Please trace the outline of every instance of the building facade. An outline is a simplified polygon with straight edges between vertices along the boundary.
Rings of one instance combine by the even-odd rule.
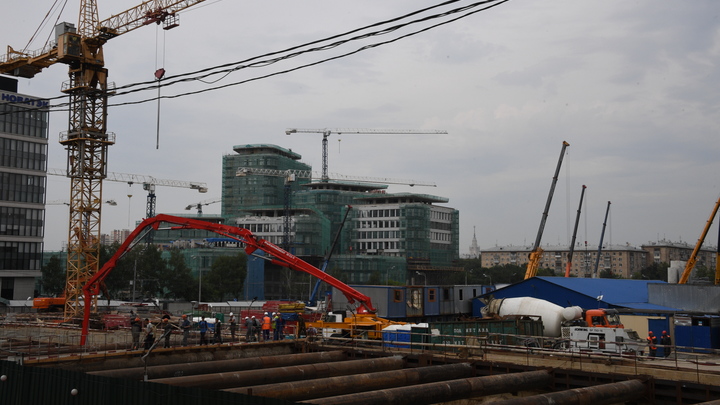
[[[337,238],[329,271],[338,271],[341,278],[348,282],[365,283],[372,281],[404,283],[408,281],[408,274],[422,271],[426,282],[442,278],[442,272],[454,271],[453,262],[459,258],[459,211],[440,205],[449,201],[445,198],[423,194],[387,193],[387,184],[376,184],[343,180],[314,181],[304,173],[288,181],[286,170],[311,172],[311,167],[301,162],[299,154],[274,145],[258,144],[233,147],[236,154],[223,156],[223,215],[229,223],[246,228],[311,263],[320,268]],[[269,284],[266,276],[266,291],[275,291]]]
[[[649,266],[654,263],[661,264],[659,263],[669,264],[673,261],[686,261],[690,258],[695,246],[684,242],[676,242],[661,240],[662,241],[652,242],[641,246],[648,253],[646,259],[646,265]],[[696,268],[700,266],[712,269],[716,268],[717,248],[706,247],[699,250],[696,259]]]
[[[47,103],[39,99],[17,93],[17,81],[4,79],[0,83],[0,270],[0,298],[10,300],[25,299],[36,294],[36,279],[41,276],[45,214],[48,138],[48,118]]]
[[[634,272],[640,271],[646,264],[647,250],[627,245],[608,245],[603,247],[598,260],[598,248],[589,249],[584,246],[579,246],[574,249],[571,262],[571,275],[577,277],[592,277],[597,266],[597,276],[600,272],[610,270],[612,274],[624,278],[630,278]],[[526,246],[498,246],[488,249],[483,249],[481,255],[482,266],[487,268],[506,265],[526,266],[532,247]],[[553,270],[556,275],[564,275],[570,250],[568,246],[553,246],[549,245],[542,247],[544,251],[539,267]]]

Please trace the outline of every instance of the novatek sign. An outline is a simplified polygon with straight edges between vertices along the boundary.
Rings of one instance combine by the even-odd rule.
[[[0,102],[6,102],[13,103],[26,104],[35,107],[48,107],[49,103],[48,101],[36,98],[26,97],[16,94],[10,93],[0,92]]]

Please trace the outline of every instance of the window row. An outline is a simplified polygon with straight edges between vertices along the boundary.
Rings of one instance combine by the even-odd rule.
[[[31,136],[41,138],[47,138],[47,133],[48,111],[39,110],[0,102],[0,132],[11,133],[11,134]]]
[[[359,242],[355,243],[356,249],[361,252],[369,250],[380,250],[378,249],[387,250],[399,250],[404,249],[405,242],[393,241],[375,241],[373,242]]]
[[[400,221],[396,220],[391,220],[369,221],[363,221],[358,221],[358,228],[364,228],[362,229],[369,228],[400,228]]]
[[[0,175],[0,201],[24,202],[31,203],[44,203],[46,179],[44,176],[37,176],[2,172]]]
[[[9,235],[22,236],[39,237],[43,237],[44,210],[38,209],[32,209],[12,207],[0,207],[0,235]]]
[[[403,238],[405,231],[362,231],[356,233],[356,239],[394,239]]]
[[[46,170],[47,154],[47,145],[39,143],[4,138],[0,138],[0,166],[32,170]]]
[[[6,242],[0,241],[0,270],[41,270],[42,256],[42,243],[24,242]]]
[[[452,213],[448,212],[436,211],[431,211],[431,220],[451,221],[452,219]]]
[[[363,218],[387,217],[400,217],[400,209],[372,209],[370,210],[359,210],[357,216]]]
[[[436,242],[451,242],[452,240],[452,235],[448,233],[440,232],[434,232],[430,231],[430,237],[431,241]]]
[[[444,230],[448,231],[452,230],[452,224],[450,223],[431,221],[430,223],[430,227],[431,229]]]

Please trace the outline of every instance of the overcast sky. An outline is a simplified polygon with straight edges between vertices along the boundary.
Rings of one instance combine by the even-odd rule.
[[[437,184],[437,188],[390,186],[388,191],[425,193],[449,198],[448,206],[460,210],[460,254],[467,254],[475,228],[480,249],[501,245],[532,245],[535,240],[563,141],[569,142],[542,240],[543,244],[569,244],[583,183],[587,189],[577,240],[597,247],[608,200],[612,202],[605,243],[640,245],[659,240],[696,242],[719,196],[720,134],[720,1],[642,1],[513,0],[395,42],[300,70],[213,91],[160,101],[160,149],[156,148],[157,102],[110,108],[108,127],[118,138],[109,151],[108,171],[208,183],[209,193],[160,186],[157,191],[157,213],[187,213],[185,205],[221,196],[221,160],[235,145],[267,143],[294,150],[317,171],[321,170],[321,134],[284,135],[285,128],[447,129],[449,135],[331,135],[329,139],[329,172],[347,175],[409,179]],[[315,1],[207,1],[180,14],[180,27],[167,32],[149,25],[111,40],[103,47],[111,81],[118,86],[151,80],[157,67],[164,67],[170,76],[236,62],[321,39],[413,12],[440,2],[415,0]],[[238,82],[353,52],[364,46],[394,39],[450,18],[446,17],[364,40],[350,41],[334,48],[199,81],[162,88],[162,95],[174,95]],[[23,48],[53,2],[49,0],[4,0],[0,23],[0,44]],[[140,185],[105,182],[104,197],[119,203],[103,210],[102,232],[131,227],[144,216],[146,196]],[[44,97],[58,96],[61,83],[67,79],[67,66],[53,66],[30,80],[20,79],[20,93]],[[47,206],[46,250],[57,250],[67,238],[67,206]],[[58,133],[67,130],[67,112],[51,113],[49,168],[65,168],[66,152],[58,142]],[[69,199],[69,179],[50,175],[47,200]],[[101,20],[136,5],[140,0],[98,1]],[[152,98],[156,89],[111,99],[111,105]],[[61,20],[77,23],[78,1],[70,1]],[[420,14],[428,16],[473,3],[462,1]],[[717,245],[717,225],[712,226],[705,245]],[[41,48],[49,29],[44,30],[29,49]],[[204,207],[204,213],[220,213],[220,203]]]

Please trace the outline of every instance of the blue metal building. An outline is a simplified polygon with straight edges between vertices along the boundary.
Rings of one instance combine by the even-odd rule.
[[[666,282],[654,280],[606,279],[551,277],[533,277],[480,296],[473,299],[473,316],[480,316],[480,310],[484,305],[479,299],[491,296],[496,298],[527,297],[540,298],[564,307],[571,306],[579,306],[586,309],[591,308],[628,308],[646,311],[663,310],[674,310],[672,308],[651,304],[648,299],[648,284]]]

